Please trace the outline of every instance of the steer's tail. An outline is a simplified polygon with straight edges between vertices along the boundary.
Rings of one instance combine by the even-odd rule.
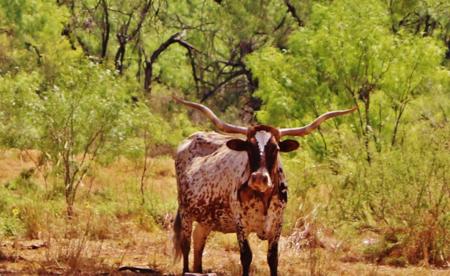
[[[174,263],[179,261],[181,259],[182,253],[181,238],[182,240],[182,231],[181,218],[179,210],[178,209],[177,214],[174,222],[173,231],[173,235],[174,255]]]

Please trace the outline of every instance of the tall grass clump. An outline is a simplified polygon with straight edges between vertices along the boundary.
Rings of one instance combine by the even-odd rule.
[[[19,176],[12,180],[0,185],[0,237],[23,237],[35,239],[42,238],[42,234],[46,231],[49,221],[57,217],[62,203],[61,198],[56,198],[48,199],[47,194],[43,188],[34,182],[34,179],[31,178],[32,173],[28,170],[24,170]]]

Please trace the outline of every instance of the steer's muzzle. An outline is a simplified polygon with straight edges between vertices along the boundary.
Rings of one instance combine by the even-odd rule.
[[[257,171],[252,173],[249,180],[249,185],[252,189],[260,192],[264,192],[270,188],[272,187],[272,182],[270,176],[267,171],[268,170],[259,170]]]

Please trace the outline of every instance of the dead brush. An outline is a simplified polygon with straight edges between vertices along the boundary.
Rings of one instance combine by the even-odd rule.
[[[6,260],[7,258],[6,254],[0,249],[0,261]],[[1,245],[1,240],[0,243]]]
[[[338,256],[334,254],[343,248],[343,242],[334,238],[332,230],[328,229],[316,221],[317,213],[317,208],[315,208],[307,215],[297,220],[291,235],[287,239],[287,247],[294,249],[295,252],[299,253],[301,252],[306,253],[305,258],[306,270],[308,275],[316,276],[321,275],[327,275],[329,271],[333,270],[332,266],[335,260],[330,260]]]
[[[307,248],[323,248],[331,252],[335,252],[344,247],[342,242],[333,237],[333,231],[325,227],[319,223],[315,220],[316,214],[317,208],[316,208],[303,218],[298,219],[293,230],[291,235],[288,238],[288,247],[295,249],[297,251]]]
[[[439,224],[437,216],[430,211],[424,218],[422,225],[410,229],[408,236],[404,241],[404,254],[407,258],[409,263],[414,264],[420,264],[426,267],[433,265],[440,267],[449,267],[450,263],[450,256],[448,255],[450,251],[449,245],[448,232],[449,230]]]
[[[102,249],[103,243],[101,240],[98,242],[91,242],[90,240],[92,228],[90,216],[83,230],[76,224],[70,225],[70,220],[66,231],[72,238],[51,238],[57,235],[49,235],[47,242],[48,246],[45,254],[46,260],[40,272],[46,273],[53,272],[62,273],[71,275],[74,274],[94,272],[110,273],[114,270],[111,266],[107,265],[102,257]]]

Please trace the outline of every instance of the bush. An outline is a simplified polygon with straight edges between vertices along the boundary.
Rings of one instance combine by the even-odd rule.
[[[437,129],[425,124],[418,124],[402,142],[401,146],[391,148],[387,147],[382,151],[373,153],[371,163],[367,162],[365,155],[350,146],[354,143],[350,139],[345,141],[337,155],[331,156],[320,162],[309,157],[315,154],[310,155],[303,153],[286,161],[291,200],[288,204],[287,216],[288,226],[293,227],[297,218],[304,217],[315,211],[315,219],[336,230],[337,234],[347,239],[369,259],[389,263],[403,264],[406,260],[409,264],[430,263],[444,266],[450,257],[450,193],[447,176],[450,166],[450,156],[448,152],[448,134],[450,130],[448,123],[441,123]],[[376,236],[377,243],[366,247],[362,246],[360,237],[364,237],[369,231]],[[425,140],[422,133],[427,133]]]

